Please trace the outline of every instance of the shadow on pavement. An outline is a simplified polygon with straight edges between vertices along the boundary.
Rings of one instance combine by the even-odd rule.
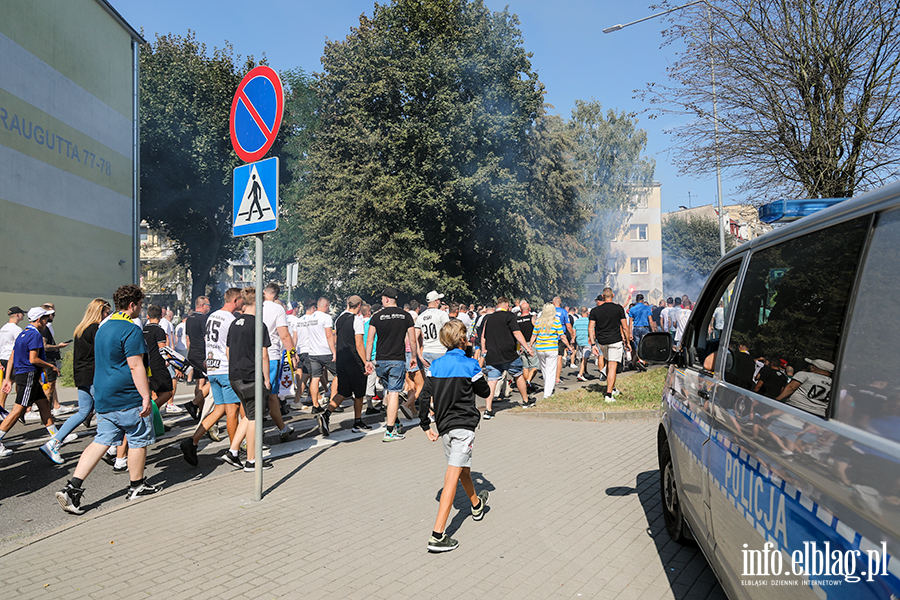
[[[606,489],[606,494],[612,496],[623,496],[637,494],[645,515],[647,526],[646,533],[654,542],[661,563],[667,576],[669,585],[676,599],[720,598],[724,600],[726,596],[707,560],[696,543],[680,544],[671,540],[665,528],[659,486],[659,470],[640,472],[636,477],[635,488],[621,487],[611,487]]]
[[[453,507],[457,511],[447,525],[445,529],[445,533],[452,536],[461,526],[466,519],[471,517],[471,503],[462,486],[458,484],[456,494],[454,498]],[[486,490],[492,493],[495,489],[494,485],[480,472],[472,471],[471,475],[474,485],[476,493]],[[443,487],[436,491],[435,501],[439,503]],[[485,515],[491,511],[489,499],[485,511]]]

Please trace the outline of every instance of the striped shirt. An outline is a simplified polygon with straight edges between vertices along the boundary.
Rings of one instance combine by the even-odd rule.
[[[534,347],[535,351],[540,352],[557,351],[560,338],[565,332],[558,317],[555,317],[552,326],[540,328],[536,326],[534,330],[536,337]]]

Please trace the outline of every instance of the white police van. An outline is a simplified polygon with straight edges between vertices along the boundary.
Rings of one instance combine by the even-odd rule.
[[[662,400],[663,415],[658,431],[661,498],[667,531],[677,541],[692,539],[701,547],[730,598],[900,598],[900,537],[900,183],[844,202],[766,234],[731,251],[718,262],[695,305],[678,349],[674,350],[668,333],[652,333],[643,338],[639,352],[646,360],[671,363]]]

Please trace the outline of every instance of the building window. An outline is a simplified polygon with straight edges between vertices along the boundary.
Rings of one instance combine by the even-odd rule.
[[[631,225],[629,238],[633,241],[640,241],[648,239],[647,228],[646,223],[641,225]]]
[[[144,225],[140,226],[140,241],[143,242],[147,242],[148,240],[148,227]]]
[[[649,207],[649,193],[642,193],[636,195],[634,199],[634,207],[640,209],[645,209]]]
[[[649,273],[648,262],[648,258],[631,258],[631,273],[634,274]]]
[[[617,274],[617,260],[614,258],[607,258],[607,269],[608,273],[613,274]]]

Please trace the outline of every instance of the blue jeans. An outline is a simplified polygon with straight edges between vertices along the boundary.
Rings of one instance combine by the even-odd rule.
[[[61,443],[77,426],[84,422],[93,409],[94,402],[93,397],[94,390],[93,385],[89,388],[85,387],[79,387],[77,393],[78,394],[79,408],[78,412],[67,419],[59,429],[53,439]]]
[[[378,360],[376,366],[376,374],[382,382],[382,385],[386,392],[402,392],[406,373],[406,365],[405,361],[399,360]]]
[[[639,345],[642,338],[647,334],[651,332],[651,328],[648,326],[645,327],[641,326],[635,326],[632,331],[633,335],[633,340],[636,351]]]

